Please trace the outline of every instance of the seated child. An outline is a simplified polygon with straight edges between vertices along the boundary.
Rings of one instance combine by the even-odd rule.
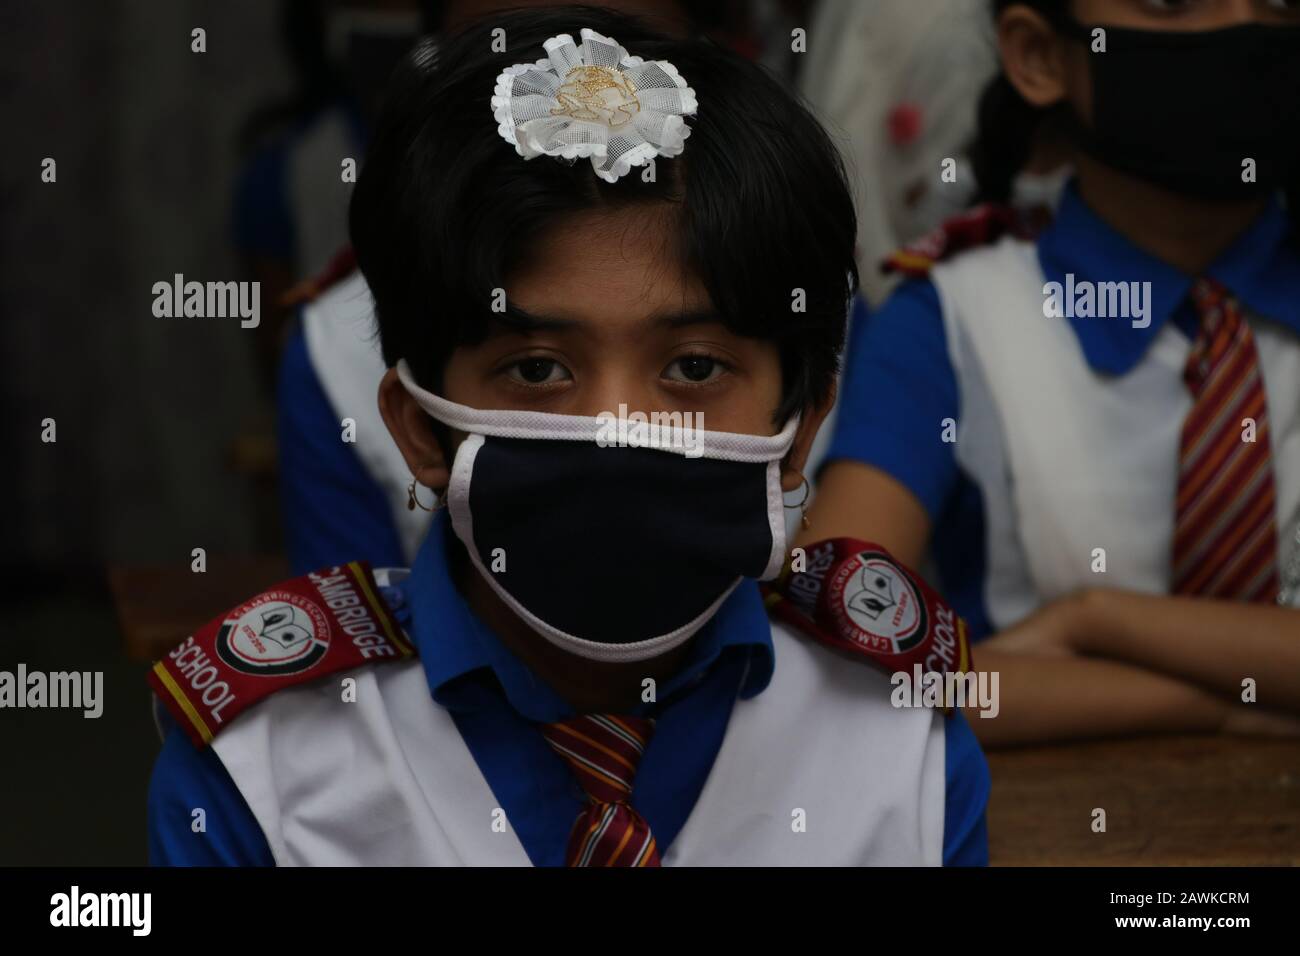
[[[1159,732],[1300,733],[1300,261],[1297,226],[1300,135],[1292,117],[1300,78],[1300,4],[1142,3],[1125,0],[993,0],[1002,68],[984,97],[974,165],[985,197],[1004,201],[1037,136],[1053,129],[1072,143],[1075,168],[1050,224],[1032,241],[1014,232],[928,263],[852,336],[838,421],[806,537],[868,536],[911,565],[932,556],[943,589],[970,625],[982,670],[1000,674],[1001,719],[975,722],[986,747]]]
[[[807,491],[800,469],[832,398],[848,303],[855,289],[853,208],[834,147],[810,115],[764,71],[707,42],[666,39],[612,12],[570,8],[492,17],[447,40],[432,62],[413,62],[396,83],[352,201],[352,240],[375,302],[387,371],[378,387],[382,417],[418,485],[440,490],[434,524],[409,570],[375,572],[356,562],[283,583],[203,628],[153,669],[153,685],[176,719],[153,774],[149,805],[151,858],[162,864],[602,865],[983,864],[987,766],[962,715],[893,705],[887,676],[769,620],[758,584],[787,565],[782,492]],[[917,639],[933,630],[937,606],[904,570],[887,575],[861,602],[862,614],[912,614]],[[494,52],[495,29],[503,30],[510,53]]]

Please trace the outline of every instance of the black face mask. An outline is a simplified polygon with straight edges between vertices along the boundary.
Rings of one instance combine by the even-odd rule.
[[[1178,32],[1105,27],[1105,52],[1092,52],[1089,59],[1092,81],[1092,124],[1073,117],[1069,124],[1079,146],[1104,164],[1181,194],[1206,199],[1240,200],[1260,197],[1292,182],[1300,171],[1300,27],[1251,24],[1210,31]],[[1055,18],[1058,31],[1093,47],[1093,28],[1065,16]],[[1247,159],[1255,161],[1253,175],[1248,173]]]
[[[705,625],[743,578],[776,578],[785,560],[785,525],[780,464],[793,442],[799,420],[793,419],[779,435],[768,436],[663,428],[654,448],[635,440],[618,446],[614,416],[585,417],[532,411],[482,410],[456,404],[419,388],[404,361],[397,366],[402,383],[429,416],[467,434],[456,451],[446,496],[453,528],[480,575],[516,615],[553,644],[577,656],[610,663],[645,660],[681,645]]]

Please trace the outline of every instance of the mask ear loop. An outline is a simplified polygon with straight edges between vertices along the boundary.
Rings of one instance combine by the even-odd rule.
[[[805,476],[800,471],[799,473],[804,494],[801,500],[793,505],[789,504],[783,505],[787,509],[799,508],[801,511],[801,524],[803,529],[806,530],[810,527],[810,523],[806,515],[806,506],[810,496],[810,484]]]

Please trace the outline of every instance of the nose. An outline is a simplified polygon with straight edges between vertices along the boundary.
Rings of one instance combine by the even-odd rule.
[[[671,410],[661,407],[662,402],[644,371],[621,363],[615,363],[603,367],[595,378],[589,378],[577,399],[576,414],[595,416],[603,412],[619,415],[621,405],[626,407],[626,412],[650,412]]]

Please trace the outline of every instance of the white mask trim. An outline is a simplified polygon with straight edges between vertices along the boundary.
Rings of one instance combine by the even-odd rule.
[[[786,545],[786,531],[784,493],[781,487],[781,468],[779,459],[769,462],[767,470],[767,511],[772,539],[772,548],[768,564],[759,580],[765,581],[775,579],[784,568]]]
[[[584,441],[595,441],[609,430],[609,422],[600,418],[520,410],[481,410],[453,402],[427,391],[417,384],[406,360],[402,359],[396,365],[398,376],[403,385],[425,412],[444,424],[468,433],[507,438],[527,438]],[[712,459],[745,462],[778,462],[791,448],[801,417],[795,414],[778,435],[767,436],[693,429],[687,440],[684,429],[664,427],[663,431],[674,438],[655,449],[671,453],[686,454],[691,447],[699,449],[701,456]]]

